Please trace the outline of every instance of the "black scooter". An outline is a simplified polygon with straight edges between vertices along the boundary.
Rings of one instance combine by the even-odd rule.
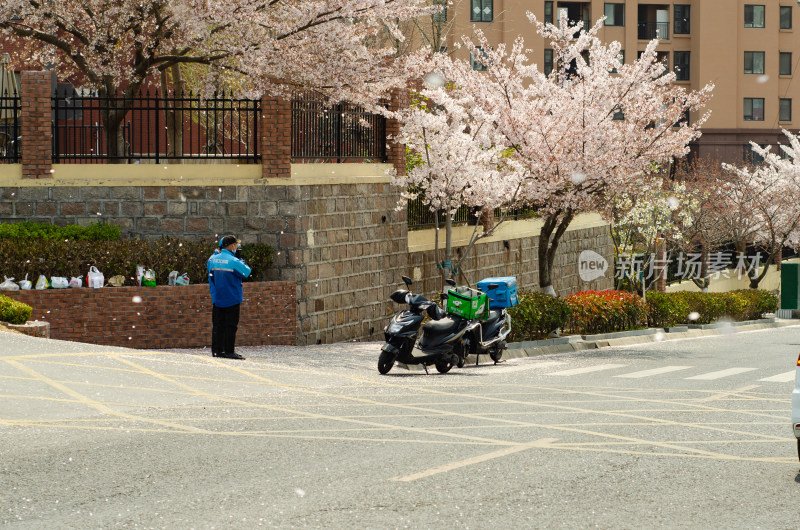
[[[471,321],[447,313],[434,302],[428,300],[421,295],[409,292],[413,281],[404,275],[402,278],[407,288],[396,291],[389,297],[396,303],[409,305],[409,309],[401,311],[394,316],[384,330],[386,342],[382,348],[378,363],[378,371],[382,374],[388,373],[397,361],[408,365],[421,364],[428,374],[428,366],[433,364],[440,373],[447,373],[454,366],[463,367],[467,354],[463,346],[463,339]],[[422,325],[425,315],[429,316],[432,320]],[[455,285],[454,281],[448,279],[448,284]],[[422,336],[418,339],[420,328],[422,328]]]

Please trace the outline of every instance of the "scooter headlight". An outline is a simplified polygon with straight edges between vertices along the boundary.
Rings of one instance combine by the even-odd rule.
[[[388,326],[386,331],[391,334],[393,333],[397,333],[401,332],[404,327],[404,324],[397,322],[393,322],[388,325]]]

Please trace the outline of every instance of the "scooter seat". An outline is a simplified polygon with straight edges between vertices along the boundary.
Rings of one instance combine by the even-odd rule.
[[[450,330],[455,329],[456,323],[452,318],[446,317],[439,320],[432,320],[424,324],[423,329],[425,333],[432,334],[442,334],[450,332]]]
[[[501,318],[503,314],[499,311],[495,310],[490,310],[487,320],[486,319],[485,324],[490,324],[495,322]]]

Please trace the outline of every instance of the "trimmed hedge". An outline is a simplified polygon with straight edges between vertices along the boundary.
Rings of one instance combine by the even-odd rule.
[[[706,324],[725,318],[737,321],[760,319],[764,313],[776,312],[778,303],[777,296],[770,291],[758,290],[740,290],[724,293],[676,292],[670,293],[648,292],[646,302],[639,296],[626,291],[590,291],[571,294],[562,300],[541,293],[519,292],[519,305],[511,309],[512,323],[511,342],[546,338],[554,329],[563,328],[565,333],[585,335],[629,330],[645,327],[670,327],[680,324]],[[691,313],[697,313],[697,319],[689,320]]]
[[[104,275],[107,280],[114,275],[123,275],[126,279],[126,285],[133,285],[137,264],[156,271],[158,285],[167,285],[169,273],[174,270],[188,274],[192,283],[207,283],[206,261],[217,247],[217,242],[193,242],[172,238],[164,238],[160,240],[93,240],[65,241],[61,239],[33,239],[22,242],[11,239],[0,239],[0,274],[21,280],[27,275],[29,280],[35,283],[39,275],[44,275],[49,279],[54,276],[69,277],[77,276],[85,278],[90,266],[96,266]],[[266,271],[272,265],[273,248],[264,244],[254,244],[242,246],[242,256],[253,271],[249,279],[253,281],[265,280]]]
[[[103,223],[93,223],[88,226],[70,225],[61,227],[53,224],[23,221],[15,223],[0,223],[0,239],[10,239],[18,241],[25,241],[35,239],[70,240],[109,241],[121,239],[121,232],[120,227]]]
[[[626,291],[585,291],[571,294],[564,299],[571,309],[571,317],[567,326],[570,333],[584,335],[628,330],[642,328],[646,323],[646,316],[647,306],[639,296]]]
[[[647,293],[648,317],[648,325],[656,327],[667,327],[679,324],[708,324],[723,318],[728,318],[735,321],[754,320],[761,318],[762,314],[777,311],[778,300],[776,295],[770,291],[746,289],[722,293],[683,292],[663,293]],[[691,320],[687,317],[692,313],[696,313],[698,318]]]
[[[0,294],[0,322],[3,322],[11,324],[24,324],[29,320],[32,314],[32,307],[28,305],[13,299],[7,296]]]
[[[512,330],[509,341],[513,342],[517,341],[532,340],[547,338],[549,334],[558,329],[564,327],[569,320],[571,312],[570,308],[563,299],[538,292],[520,291],[518,295],[519,304],[509,310],[512,320]]]

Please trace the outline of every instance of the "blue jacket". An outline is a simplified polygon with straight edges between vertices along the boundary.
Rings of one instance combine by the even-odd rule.
[[[209,284],[212,302],[215,306],[223,308],[234,306],[243,302],[242,280],[251,274],[251,268],[242,260],[237,258],[228,249],[223,249],[214,253],[207,261],[207,268],[209,275]]]

